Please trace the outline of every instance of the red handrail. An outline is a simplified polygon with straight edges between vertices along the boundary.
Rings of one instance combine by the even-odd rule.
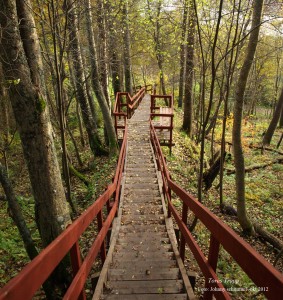
[[[141,87],[136,94],[132,97],[131,97],[129,93],[125,92],[118,92],[116,95],[113,114],[114,118],[114,124],[117,137],[118,135],[118,131],[119,129],[124,131],[126,126],[126,120],[131,118],[135,110],[139,105],[144,96],[147,89],[146,87]],[[118,120],[122,119],[124,124],[120,124],[119,125]],[[126,99],[126,103],[123,103],[123,97],[127,98]],[[126,107],[126,112],[121,110],[124,108],[122,107]]]
[[[191,250],[196,260],[206,279],[205,294],[205,299],[212,299],[212,294],[218,299],[231,299],[230,296],[223,286],[221,281],[216,274],[217,263],[220,244],[228,252],[243,270],[253,281],[258,286],[259,290],[265,294],[267,298],[277,300],[279,295],[283,295],[283,275],[276,269],[228,226],[219,219],[191,195],[183,189],[171,179],[153,124],[150,122],[150,135],[157,162],[158,167],[161,172],[163,183],[163,188],[164,194],[168,202],[168,215],[174,217],[182,235],[181,239],[185,242],[179,246],[184,247],[186,243]],[[187,227],[187,215],[188,207],[195,215],[206,227],[211,232],[209,253],[207,259],[201,249]],[[171,190],[183,201],[183,213],[181,218],[171,201]],[[180,255],[184,261],[184,249],[180,249]],[[217,292],[213,291],[213,288],[218,288]]]
[[[154,128],[162,131],[163,130],[168,130],[169,132],[169,138],[168,142],[161,144],[164,145],[168,145],[170,149],[170,154],[173,144],[173,123],[174,111],[173,96],[171,95],[158,95],[155,94],[151,95],[151,105],[150,109],[151,113],[150,116],[152,121],[155,117],[156,117],[160,119],[160,124],[154,124]],[[161,106],[156,106],[156,100],[158,99],[163,99],[166,103],[167,105],[160,107]],[[164,125],[161,120],[165,118],[166,121]]]
[[[81,294],[80,299],[85,299],[83,288],[88,275],[95,259],[100,251],[101,252],[102,262],[105,258],[104,248],[105,238],[117,211],[122,175],[126,154],[127,132],[127,127],[121,148],[114,180],[100,197],[77,219],[61,234],[21,271],[18,275],[8,282],[0,291],[0,299],[30,299],[46,280],[70,250],[73,269],[75,276],[63,299],[77,299]],[[78,241],[81,236],[96,217],[100,217],[101,227],[96,238],[83,262],[81,260]],[[114,195],[114,201],[104,222],[102,218],[102,210],[107,203],[111,200],[112,195]]]

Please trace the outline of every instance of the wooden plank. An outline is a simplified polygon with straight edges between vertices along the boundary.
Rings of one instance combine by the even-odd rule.
[[[150,231],[152,233],[155,232],[155,233],[162,232],[167,232],[165,225],[146,225],[148,226],[142,225],[130,225],[132,224],[128,225],[121,226],[120,231],[121,232],[132,233],[130,232],[137,233],[142,233],[140,232],[147,233],[147,235]]]
[[[176,260],[172,259],[170,259],[168,260],[167,258],[162,260],[148,261],[135,261],[135,263],[134,265],[132,260],[128,260],[120,261],[116,260],[116,261],[111,263],[110,266],[112,268],[118,268],[123,269],[132,267],[133,268],[137,268],[137,269],[145,266],[145,263],[147,263],[147,266],[156,268],[155,267],[159,268],[166,267],[172,268],[177,267],[177,263]]]
[[[165,261],[165,259],[170,259],[175,257],[173,252],[157,251],[159,252],[151,253],[143,251],[135,251],[137,252],[132,252],[116,253],[113,255],[113,259],[122,260],[127,260],[131,259],[136,260],[153,261],[160,260],[160,256],[164,256],[162,257]]]
[[[107,287],[111,292],[113,294],[119,293],[120,294],[162,294],[183,293],[183,285],[182,280],[153,280],[149,281],[112,281],[107,283]]]
[[[135,203],[130,205],[127,204],[123,205],[123,213],[142,214],[163,214],[163,209],[162,205],[157,204],[153,206],[144,206]]]
[[[142,251],[140,252],[166,251],[172,251],[172,245],[170,244],[149,243],[135,244],[129,243],[127,244],[122,244],[124,245],[118,244],[116,244],[115,249],[115,251],[131,251],[135,252]]]
[[[162,224],[165,218],[166,217],[162,214],[124,214],[122,217],[121,221],[124,223],[129,222],[139,223],[141,221],[153,221]]]
[[[130,269],[124,270],[126,269],[109,269],[108,274],[108,279],[109,281],[120,280],[154,280],[175,279],[179,279],[180,277],[180,272],[178,268],[160,268],[158,269],[144,269],[140,270]]]
[[[162,294],[140,294],[134,295],[136,294],[127,295],[123,294],[119,295],[112,294],[108,295],[103,295],[101,298],[101,300],[105,299],[110,300],[186,300],[188,299],[186,294],[164,294],[160,293]]]
[[[139,190],[141,189],[146,192],[149,191],[153,191],[158,190],[157,181],[158,180],[154,178],[150,178],[152,179],[152,183],[146,183],[142,182],[134,183],[130,182],[130,179],[128,179],[125,185],[125,190],[131,189],[133,191]]]
[[[138,241],[141,242],[149,240],[161,241],[162,243],[162,239],[168,239],[168,235],[166,231],[154,232],[146,232],[146,234],[143,233],[145,232],[134,232],[136,233],[129,232],[125,233],[120,231],[118,240],[116,241],[120,241],[122,242],[126,240],[132,240],[133,242],[134,243]]]

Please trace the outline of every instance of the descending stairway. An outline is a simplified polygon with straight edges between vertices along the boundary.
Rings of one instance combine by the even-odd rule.
[[[183,299],[194,299],[193,292],[178,252],[172,224],[170,219],[166,218],[166,209],[160,191],[161,187],[149,138],[149,121],[150,107],[149,98],[147,95],[143,100],[134,116],[128,122],[128,145],[126,162],[119,215],[106,261],[103,268],[93,299],[119,299],[123,300],[134,299],[146,300],[157,299]]]

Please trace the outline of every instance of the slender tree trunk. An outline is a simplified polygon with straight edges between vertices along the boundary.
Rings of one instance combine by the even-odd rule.
[[[277,125],[280,118],[280,115],[282,119],[283,105],[283,87],[282,90],[276,106],[272,119],[266,132],[264,135],[262,143],[264,144],[262,145],[268,145],[270,144]]]
[[[131,65],[131,61],[130,40],[129,22],[128,13],[128,1],[126,0],[123,3],[122,13],[123,25],[123,29],[124,49],[124,66],[125,86],[125,91],[130,93],[130,95],[133,95],[133,86],[132,82]]]
[[[86,144],[85,141],[83,128],[81,118],[79,107],[79,104],[77,100],[76,102],[76,112],[78,121],[80,136],[80,140],[82,147],[85,147]]]
[[[225,66],[229,66],[226,72],[225,71],[226,79],[225,89],[224,96],[224,107],[222,127],[221,147],[221,151],[220,156],[221,156],[220,163],[219,186],[220,186],[219,192],[220,200],[220,208],[222,208],[224,204],[223,195],[223,186],[224,166],[225,162],[224,157],[226,153],[226,128],[228,112],[228,102],[230,94],[231,87],[237,59],[237,51],[235,51],[234,47],[238,38],[240,13],[242,1],[240,0],[238,3],[237,16],[236,21],[236,25],[233,39],[232,44],[232,48],[230,58],[226,57],[225,59],[226,61]],[[231,33],[234,26],[235,20],[234,22],[235,16],[235,11],[233,10],[231,25],[229,31],[229,37],[231,37]],[[229,38],[226,49],[226,54],[229,48],[230,38]],[[236,8],[236,0],[234,0],[233,6]]]
[[[236,175],[237,208],[238,220],[244,232],[248,234],[253,234],[254,230],[252,224],[249,219],[246,212],[245,195],[245,166],[244,159],[241,136],[242,120],[244,97],[248,76],[254,57],[258,41],[263,4],[264,0],[255,0],[253,4],[254,4],[252,20],[251,32],[244,62],[241,69],[236,87],[234,110],[234,115],[233,130],[232,134],[233,142],[234,155]]]
[[[109,107],[110,110],[111,108],[111,103],[108,88],[108,71],[107,60],[108,62],[107,55],[107,40],[106,27],[105,4],[103,0],[97,0],[97,22],[100,45],[99,70],[100,78],[100,80],[105,98]]]
[[[7,200],[10,213],[10,214],[18,229],[24,243],[24,246],[30,259],[32,260],[34,258],[38,255],[38,252],[36,248],[32,239],[31,234],[28,228],[24,218],[22,214],[20,206],[17,200],[12,187],[10,180],[8,179],[8,175],[4,167],[3,167],[0,162],[0,182],[4,190]]]
[[[162,93],[162,94],[166,95],[166,90],[164,76],[163,65],[164,61],[164,57],[162,53],[162,49],[161,45],[160,36],[161,25],[160,22],[161,16],[161,11],[162,1],[158,0],[156,4],[156,16],[153,20],[152,11],[150,6],[150,2],[151,1],[147,0],[147,4],[149,19],[154,28],[153,36],[155,52],[156,57],[159,70],[160,85],[160,89]]]
[[[7,152],[9,144],[9,133],[10,129],[9,114],[9,110],[8,97],[6,89],[6,85],[4,79],[3,71],[2,69],[2,65],[0,62],[0,120],[1,118],[0,127],[0,133],[3,137],[0,142],[0,151],[2,152],[5,164],[6,171],[8,174],[8,163]]]
[[[48,245],[51,241],[61,233],[71,221],[68,207],[63,186],[52,134],[52,128],[44,95],[41,91],[41,85],[40,73],[38,70],[38,65],[34,65],[35,61],[39,60],[40,52],[38,48],[38,40],[35,27],[28,28],[29,32],[24,40],[21,40],[15,0],[0,1],[0,25],[2,29],[2,38],[0,48],[0,54],[3,59],[3,70],[6,81],[10,82],[9,93],[15,117],[18,125],[25,158],[28,168],[36,205],[35,206],[36,219],[38,227],[44,247]],[[24,15],[25,21],[32,23],[32,16]],[[25,1],[26,6],[30,8],[30,3]],[[25,49],[29,49],[29,53],[25,53]],[[23,49],[23,44],[27,44]]]
[[[191,138],[192,132],[193,107],[193,91],[194,69],[194,59],[195,37],[195,31],[196,21],[194,8],[194,4],[192,0],[189,0],[189,11],[187,39],[187,52],[186,65],[185,84],[184,107],[183,128],[188,134]]]
[[[118,146],[114,127],[107,102],[107,101],[104,95],[102,87],[99,80],[99,75],[98,71],[97,60],[96,47],[94,37],[92,26],[92,21],[91,4],[90,0],[85,0],[85,5],[87,9],[86,12],[87,27],[89,47],[91,56],[91,76],[93,89],[95,93],[103,115],[104,123],[105,127],[106,127],[109,144],[110,154],[113,155],[117,154]]]
[[[81,108],[83,121],[88,135],[90,147],[94,155],[98,155],[105,154],[105,151],[102,146],[95,125],[94,121],[90,113],[87,97],[86,88],[85,84],[86,82],[81,51],[80,46],[80,38],[78,28],[78,20],[77,16],[76,3],[70,0],[67,0],[67,4],[66,11],[68,18],[69,40],[74,73],[75,78],[75,82],[77,93],[77,98],[79,102]]]
[[[32,238],[31,233],[26,223],[23,215],[21,211],[21,208],[17,200],[12,186],[7,173],[4,167],[0,164],[0,182],[2,186],[6,196],[10,215],[14,222],[17,227],[24,244],[25,249],[30,259],[31,260],[35,258],[38,254],[36,247]],[[54,285],[53,288],[50,281],[46,281],[43,286],[47,299],[55,299],[54,290]]]
[[[188,0],[185,0],[184,3],[183,17],[182,26],[181,40],[180,47],[180,65],[179,84],[179,88],[178,103],[178,107],[182,108],[183,100],[184,80],[185,68],[185,61],[186,63],[185,54],[185,39],[187,26],[188,6]]]
[[[57,93],[56,97],[57,101],[57,109],[59,122],[61,143],[62,151],[62,161],[63,177],[65,182],[67,193],[66,192],[67,200],[71,206],[73,212],[77,212],[71,198],[71,186],[67,155],[67,149],[65,131],[66,128],[64,95],[63,86],[63,79],[65,76],[64,71],[64,67],[62,62],[63,58],[63,51],[62,46],[59,52],[57,49],[58,42],[57,40],[60,35],[57,24],[57,20],[58,14],[55,10],[54,1],[52,0],[51,3],[50,20],[53,24],[50,24],[52,28],[52,38],[54,54],[54,79],[56,83],[55,89]]]
[[[157,15],[156,22],[155,27],[156,25],[155,34],[155,39],[154,37],[155,45],[155,49],[158,67],[159,67],[160,79],[160,87],[163,95],[166,95],[166,90],[164,76],[163,64],[164,58],[162,52],[160,40],[160,31],[161,27],[160,23],[161,3],[161,1],[158,1],[157,10]]]
[[[111,1],[109,0],[105,0],[105,8],[107,12],[108,17],[106,23],[106,25],[108,33],[108,48],[110,60],[111,73],[112,83],[114,95],[118,92],[122,92],[122,88],[120,73],[120,63],[116,41],[114,17],[112,15],[112,8]]]
[[[282,106],[280,119],[279,122],[279,127],[282,128],[283,128],[283,106]]]

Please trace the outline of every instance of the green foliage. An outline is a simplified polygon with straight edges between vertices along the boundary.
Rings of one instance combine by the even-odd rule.
[[[18,85],[20,83],[20,79],[15,79],[13,80],[7,80],[7,83],[13,85]]]

